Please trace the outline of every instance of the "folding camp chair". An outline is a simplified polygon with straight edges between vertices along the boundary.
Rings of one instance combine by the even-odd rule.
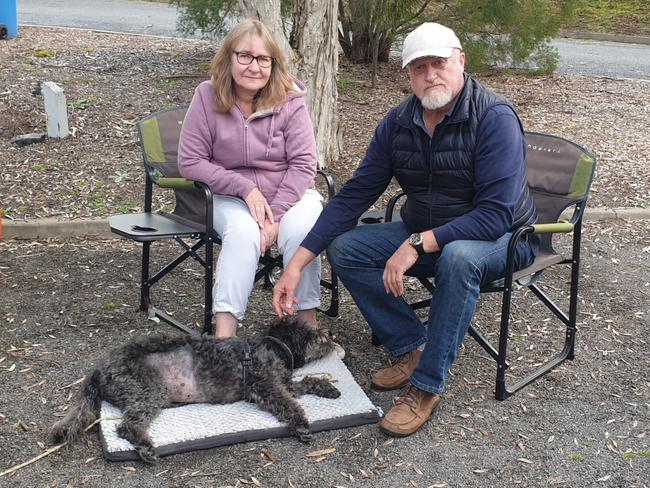
[[[204,296],[203,333],[211,333],[212,304],[213,260],[214,244],[221,245],[221,240],[212,227],[213,218],[212,193],[207,185],[180,177],[177,166],[177,149],[182,125],[188,106],[170,108],[150,115],[137,122],[138,141],[141,148],[145,172],[144,213],[114,215],[109,218],[111,231],[123,237],[142,243],[140,298],[140,310],[147,311],[150,319],[159,319],[188,333],[194,333],[192,329],[151,303],[151,291],[154,285],[176,268],[189,257],[201,265],[204,271]],[[156,272],[150,276],[150,257],[153,241],[174,240],[183,251]],[[254,282],[264,279],[267,285],[273,283],[273,270],[282,267],[282,256],[268,252],[260,259]],[[152,211],[153,186],[160,189],[172,189],[175,197],[175,207],[172,212]],[[330,291],[330,305],[322,312],[330,316],[338,316],[338,279],[332,271],[329,281],[321,280],[321,285]],[[333,180],[329,175],[319,170],[319,174],[325,178],[329,199],[335,192]],[[200,248],[204,248],[204,253],[199,254]]]
[[[582,147],[566,139],[544,134],[528,132],[526,136],[527,145],[526,168],[529,188],[533,196],[538,215],[538,223],[520,228],[513,234],[509,242],[506,274],[504,278],[488,284],[481,289],[481,293],[502,292],[500,327],[497,347],[493,346],[474,326],[470,326],[469,333],[478,343],[497,363],[495,398],[503,400],[542,376],[566,360],[574,358],[578,296],[581,232],[582,218],[596,166],[596,158]],[[513,282],[526,287],[564,324],[566,330],[563,349],[511,386],[506,386],[507,355]],[[557,265],[569,265],[571,270],[569,289],[568,314],[555,304],[542,289],[539,279],[544,271],[551,274]],[[513,271],[514,250],[518,241],[530,234],[539,234],[541,239],[540,249],[532,265],[519,271]],[[391,198],[383,214],[376,211],[365,213],[360,220],[360,225],[400,219],[397,204],[405,193],[398,193]],[[559,253],[553,248],[552,241],[553,235],[561,233],[573,233],[572,242],[568,253]],[[426,277],[415,277],[432,294],[436,285]],[[410,303],[413,310],[429,307],[431,299]],[[559,220],[566,209],[573,211],[569,220]],[[378,346],[378,340],[373,335],[373,343]]]

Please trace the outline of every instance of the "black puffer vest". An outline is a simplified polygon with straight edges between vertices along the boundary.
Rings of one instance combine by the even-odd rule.
[[[505,99],[495,94],[465,74],[465,85],[446,124],[433,143],[429,144],[421,129],[413,123],[414,110],[421,110],[421,104],[415,95],[411,95],[395,109],[397,113],[391,143],[391,159],[395,178],[408,196],[401,210],[401,218],[413,232],[419,232],[440,226],[473,210],[474,153],[479,124],[487,110],[497,105],[510,105]],[[524,179],[518,201],[515,207],[513,223],[510,230],[535,222],[535,212],[531,196]]]

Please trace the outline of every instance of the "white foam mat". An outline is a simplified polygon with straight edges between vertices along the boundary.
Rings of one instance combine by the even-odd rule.
[[[225,405],[193,404],[163,410],[150,426],[149,432],[157,454],[161,456],[237,443],[290,435],[286,424],[280,422],[271,414],[260,409],[254,404],[243,401]],[[334,384],[342,394],[336,400],[307,395],[297,398],[308,418],[312,432],[355,426],[377,422],[381,415],[380,410],[374,405],[355,381],[348,369],[336,354],[332,353],[323,359],[313,362],[294,372],[294,378],[310,374],[330,374],[334,379]],[[109,403],[103,402],[101,410],[101,421],[100,432],[105,457],[112,461],[139,459],[132,445],[127,441],[117,436],[116,429],[122,412]]]

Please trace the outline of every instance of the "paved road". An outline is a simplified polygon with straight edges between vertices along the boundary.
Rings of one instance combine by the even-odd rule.
[[[23,24],[78,27],[102,30],[169,36],[180,36],[175,27],[178,16],[176,9],[165,3],[150,3],[133,0],[81,0],[77,3],[66,0],[18,0],[18,23]],[[611,42],[558,39],[551,44],[558,49],[560,56],[558,68],[559,73],[641,79],[650,80],[650,45],[624,44]]]
[[[557,72],[565,74],[581,74],[591,76],[606,76],[616,78],[628,78],[650,80],[650,45],[634,44],[586,40],[564,39],[552,40],[552,45],[558,50],[560,57]]]
[[[17,0],[17,15],[19,25],[39,25],[86,28],[100,30],[168,36],[181,36],[176,30],[178,14],[176,8],[166,3],[153,3],[134,0],[81,0],[74,2],[67,0]]]

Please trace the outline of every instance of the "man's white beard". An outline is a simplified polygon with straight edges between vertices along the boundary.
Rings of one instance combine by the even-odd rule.
[[[447,90],[443,93],[438,95],[432,94],[426,95],[421,99],[421,103],[424,108],[428,110],[437,110],[442,108],[449,104],[452,101],[453,97],[451,90]]]

